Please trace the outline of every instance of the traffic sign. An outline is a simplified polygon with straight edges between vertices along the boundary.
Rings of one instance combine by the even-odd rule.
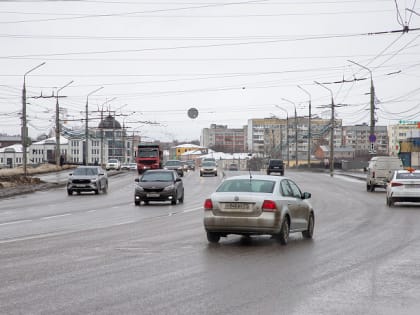
[[[372,134],[369,136],[369,141],[372,143],[376,142],[376,135]]]

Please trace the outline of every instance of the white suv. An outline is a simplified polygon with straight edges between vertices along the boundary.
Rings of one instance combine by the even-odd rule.
[[[117,159],[109,159],[106,165],[106,169],[107,171],[110,170],[114,169],[115,170],[120,170],[121,168],[121,164],[119,160]]]

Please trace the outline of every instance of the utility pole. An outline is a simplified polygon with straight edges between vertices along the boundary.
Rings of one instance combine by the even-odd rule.
[[[297,169],[298,165],[298,132],[297,127],[298,129],[297,115],[296,104],[292,101],[289,100],[285,98],[282,98],[282,100],[286,101],[294,105],[294,116],[295,130],[295,134],[294,138],[295,142],[295,166]]]
[[[88,165],[89,151],[89,139],[88,120],[89,120],[88,113],[88,104],[89,96],[93,94],[102,89],[104,88],[102,87],[100,87],[89,93],[88,94],[86,98],[86,102],[85,125],[85,136],[86,142],[84,154],[84,165]]]
[[[274,106],[281,110],[285,112],[286,114],[286,136],[287,156],[287,164],[288,168],[290,165],[289,148],[289,120],[288,111],[278,105],[276,105]]]
[[[23,152],[23,174],[26,178],[27,174],[27,139],[28,135],[27,128],[27,124],[26,103],[26,76],[31,72],[37,69],[45,64],[47,62],[44,62],[31,69],[24,74],[24,79],[22,93],[22,121],[21,140]]]
[[[328,88],[324,85],[323,84],[316,81],[315,82],[315,83],[326,89],[330,92],[331,96],[331,117],[330,126],[331,124],[330,133],[330,155],[329,159],[330,171],[330,176],[333,177],[334,171],[334,131],[335,121],[334,114],[335,116],[334,110],[335,106],[334,103],[333,94],[332,90]]]
[[[65,85],[57,90],[56,97],[56,144],[56,152],[55,156],[56,162],[56,166],[59,167],[60,165],[61,148],[60,147],[60,128],[59,109],[59,92],[66,87],[73,83],[75,81],[71,81]]]
[[[309,97],[309,108],[308,127],[308,151],[307,160],[308,158],[307,165],[309,169],[311,166],[311,94],[306,90],[300,86],[298,84],[298,88],[305,92]]]
[[[372,71],[368,68],[367,67],[355,62],[351,60],[347,60],[350,62],[366,70],[370,73],[370,84],[371,82],[370,91],[370,132],[369,141],[371,142],[371,146],[370,150],[372,155],[374,154],[375,150],[376,135],[375,134],[375,91],[373,81]]]

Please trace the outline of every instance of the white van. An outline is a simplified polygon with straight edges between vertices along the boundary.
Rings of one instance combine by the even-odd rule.
[[[376,187],[386,188],[387,180],[392,173],[393,175],[393,171],[403,169],[403,163],[399,157],[382,156],[372,157],[369,163],[367,170],[366,185],[367,191],[373,192]]]

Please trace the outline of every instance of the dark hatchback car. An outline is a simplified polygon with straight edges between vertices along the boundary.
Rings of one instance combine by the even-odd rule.
[[[284,176],[284,165],[283,160],[279,159],[270,159],[268,164],[267,171],[267,175],[269,175],[272,173],[278,173],[282,176]]]
[[[82,192],[93,192],[98,195],[101,190],[103,193],[107,193],[108,189],[108,179],[106,171],[99,166],[78,166],[73,172],[69,174],[67,185],[67,191],[68,195],[72,195],[74,191],[79,194]]]
[[[135,187],[134,200],[135,205],[140,205],[142,201],[147,204],[151,201],[170,201],[174,206],[178,200],[181,204],[184,200],[184,189],[182,180],[179,176],[176,171],[159,169],[160,170],[148,170],[139,177],[135,179],[136,185]]]
[[[184,167],[183,163],[179,160],[169,160],[165,163],[164,168],[164,169],[169,170],[175,170],[178,174],[179,176],[183,177],[184,175]]]

